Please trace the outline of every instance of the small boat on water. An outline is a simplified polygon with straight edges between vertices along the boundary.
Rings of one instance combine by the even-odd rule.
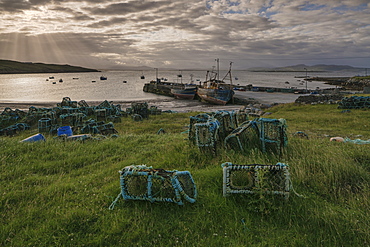
[[[199,87],[197,91],[198,96],[203,100],[209,103],[221,105],[224,105],[232,99],[235,93],[234,93],[233,89],[231,71],[232,62],[230,62],[230,66],[229,70],[225,76],[222,80],[216,79],[219,74],[219,69],[218,67],[219,59],[216,59],[217,63],[217,73],[212,70],[209,81],[208,78],[209,71],[207,71],[206,81],[203,83],[202,87]],[[230,83],[225,83],[224,80],[229,74]]]
[[[246,91],[246,88],[242,87],[234,87],[234,92],[235,90],[238,91]]]

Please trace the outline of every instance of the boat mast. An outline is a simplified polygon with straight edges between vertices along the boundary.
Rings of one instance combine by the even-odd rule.
[[[234,63],[230,61],[230,63],[229,70],[225,76],[222,80],[223,82],[227,76],[228,75],[229,75],[230,85],[232,85],[232,76],[231,71],[232,63]]]
[[[215,59],[217,63],[217,81],[219,81],[219,58]]]

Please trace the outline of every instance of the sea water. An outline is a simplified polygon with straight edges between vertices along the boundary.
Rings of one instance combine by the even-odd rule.
[[[167,70],[165,71],[148,70],[144,71],[107,71],[101,72],[79,73],[21,74],[0,74],[0,102],[61,102],[63,97],[69,97],[75,101],[83,100],[90,101],[127,101],[168,99],[167,97],[150,93],[143,92],[143,85],[153,80],[157,77],[171,82],[186,83],[192,82],[198,84],[206,79],[206,71],[185,71]],[[232,71],[232,84],[243,86],[250,84],[254,86],[265,86],[285,88],[291,87],[304,89],[329,88],[335,87],[321,82],[304,82],[302,77],[306,76],[305,72],[255,72],[240,70]],[[343,76],[347,77],[354,76],[353,72],[309,72],[308,76],[332,77]],[[227,71],[221,71],[219,78],[222,80]],[[107,80],[99,80],[102,75],[107,77]],[[229,83],[229,76],[224,80]],[[141,79],[143,75],[146,79]],[[49,77],[55,77],[51,80]]]

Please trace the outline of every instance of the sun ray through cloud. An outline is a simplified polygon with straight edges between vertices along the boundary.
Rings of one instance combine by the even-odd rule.
[[[2,56],[18,59],[62,62],[66,63],[75,62],[79,64],[100,64],[103,68],[120,64],[128,65],[132,61],[136,64],[144,64],[148,66],[156,66],[156,57],[160,56],[168,64],[179,67],[186,67],[196,55],[202,54],[200,63],[206,63],[208,58],[214,54],[225,57],[236,57],[242,64],[234,63],[242,68],[255,64],[255,62],[246,63],[244,57],[253,57],[254,61],[259,58],[263,64],[266,57],[271,57],[274,64],[278,64],[274,57],[280,57],[282,61],[310,61],[319,63],[321,58],[330,57],[361,57],[362,53],[370,49],[370,34],[368,17],[370,13],[370,4],[365,0],[322,1],[316,0],[258,0],[189,0],[185,2],[166,0],[125,1],[121,0],[103,1],[91,0],[81,1],[69,0],[59,1],[43,0],[41,1],[6,1],[0,3],[0,47],[9,46],[11,49],[4,49]],[[369,61],[365,58],[349,61],[353,64],[365,66]],[[40,46],[46,47],[47,53],[41,52]],[[32,52],[32,46],[36,47],[39,52]],[[15,35],[5,35],[12,32]],[[10,55],[11,51],[17,55]]]

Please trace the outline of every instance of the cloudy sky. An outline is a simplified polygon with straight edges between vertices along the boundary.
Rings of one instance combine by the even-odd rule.
[[[128,66],[143,66],[180,69],[207,68],[214,64],[215,58],[219,58],[226,66],[231,60],[237,70],[260,66],[269,67],[292,65],[303,63],[307,65],[324,64],[353,65],[357,67],[370,68],[370,0],[139,0],[0,0],[0,59],[67,64],[101,69]]]

